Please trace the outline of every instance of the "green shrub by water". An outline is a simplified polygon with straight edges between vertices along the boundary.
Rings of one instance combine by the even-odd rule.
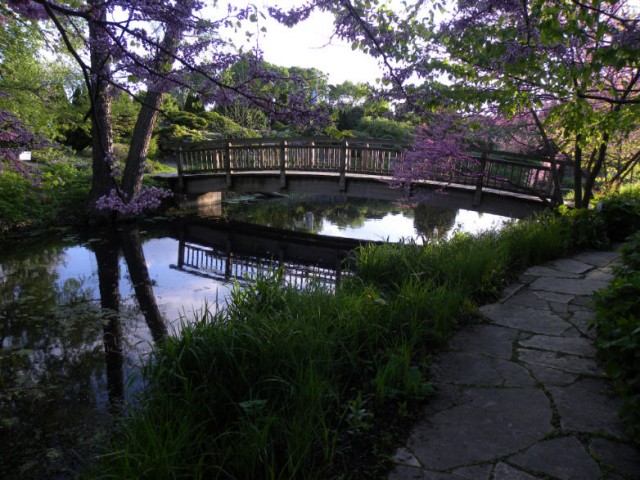
[[[597,214],[567,212],[563,215],[550,214],[512,224],[499,234],[457,235],[436,245],[394,244],[363,247],[355,252],[355,275],[346,278],[334,294],[314,286],[302,291],[282,287],[280,278],[264,278],[245,290],[235,290],[228,309],[186,324],[179,338],[170,338],[157,350],[145,373],[149,386],[139,407],[123,423],[121,432],[97,471],[101,476],[115,478],[173,478],[184,476],[191,478],[276,479],[383,478],[394,443],[386,427],[401,424],[432,391],[426,374],[432,352],[446,343],[458,324],[474,315],[476,304],[494,298],[509,278],[529,265],[572,253],[575,249],[606,245]]]
[[[32,165],[30,178],[26,178],[22,175],[5,168],[0,175],[0,233],[10,229],[72,223],[82,216],[85,201],[90,185],[90,169],[87,165],[70,162],[56,162]]]

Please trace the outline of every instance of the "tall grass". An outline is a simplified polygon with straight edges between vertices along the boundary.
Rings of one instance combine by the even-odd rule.
[[[175,478],[274,479],[383,478],[387,451],[365,470],[354,467],[354,457],[364,455],[361,445],[379,437],[378,422],[410,411],[412,403],[425,400],[432,391],[426,373],[432,351],[445,343],[460,321],[472,315],[478,303],[494,297],[510,276],[529,265],[563,255],[578,247],[603,246],[596,213],[541,216],[537,219],[511,224],[501,234],[461,235],[436,245],[394,244],[361,247],[356,253],[355,272],[333,294],[316,285],[302,291],[281,287],[280,277],[262,278],[246,290],[235,290],[227,309],[186,324],[179,338],[170,338],[157,351],[146,371],[149,386],[141,405],[124,422],[111,451],[91,474],[108,478]]]

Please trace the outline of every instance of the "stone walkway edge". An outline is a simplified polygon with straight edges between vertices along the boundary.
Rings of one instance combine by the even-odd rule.
[[[550,479],[567,480],[640,480],[640,453],[625,435],[623,425],[616,415],[619,400],[595,358],[594,333],[587,325],[595,315],[591,300],[592,293],[607,286],[612,278],[611,269],[620,256],[616,251],[582,253],[529,268],[503,294],[498,303],[482,306],[480,312],[487,322],[465,326],[454,336],[448,350],[437,355],[430,370],[437,393],[427,406],[424,417],[413,429],[405,446],[397,450],[394,458],[396,465],[388,480],[517,480]]]

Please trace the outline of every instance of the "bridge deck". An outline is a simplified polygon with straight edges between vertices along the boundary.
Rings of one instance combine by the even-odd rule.
[[[555,197],[552,167],[543,157],[517,156],[509,152],[488,152],[474,153],[475,157],[458,161],[446,171],[440,170],[432,172],[426,176],[429,180],[402,182],[398,180],[406,145],[392,145],[387,142],[368,140],[337,141],[332,139],[297,138],[293,139],[254,139],[237,141],[213,142],[185,145],[176,152],[177,175],[170,177],[173,189],[178,193],[195,194],[219,191],[267,192],[288,191],[303,191],[332,194],[336,191],[357,196],[376,196],[380,198],[397,198],[407,192],[448,190],[452,189],[473,194],[473,206],[479,206],[485,195],[499,195],[525,202],[550,204]],[[381,191],[382,185],[389,191],[385,196]],[[394,180],[397,188],[391,189]]]

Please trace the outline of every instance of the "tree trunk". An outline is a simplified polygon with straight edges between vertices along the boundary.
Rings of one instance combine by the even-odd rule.
[[[119,412],[123,406],[124,390],[122,331],[119,315],[120,298],[119,287],[119,275],[118,252],[117,243],[110,236],[103,241],[95,243],[93,248],[97,262],[100,297],[103,325],[103,339],[104,343],[109,407],[113,413]]]
[[[593,196],[593,190],[597,177],[599,174],[606,158],[607,148],[609,137],[609,133],[603,133],[602,141],[598,149],[597,157],[594,165],[590,170],[585,183],[583,197],[583,206],[587,207]]]
[[[558,166],[556,159],[556,150],[549,139],[545,129],[537,114],[533,108],[529,109],[533,117],[539,132],[542,138],[550,161],[553,185],[554,185],[553,196],[553,200],[556,205],[562,205],[564,202]]]
[[[164,93],[156,91],[148,91],[145,96],[135,125],[124,172],[122,183],[122,191],[127,202],[141,190],[148,150],[162,100]]]
[[[582,137],[579,133],[576,138],[575,144],[574,155],[574,200],[575,208],[582,208],[582,149],[580,145]]]
[[[88,87],[91,103],[92,145],[92,186],[89,194],[87,207],[88,213],[104,218],[105,214],[96,208],[96,202],[101,196],[106,195],[116,186],[110,163],[113,159],[113,141],[111,125],[111,102],[108,91],[110,76],[110,60],[109,53],[105,46],[108,42],[108,38],[100,21],[106,21],[106,9],[102,8],[98,11],[99,15],[99,22],[89,21],[91,69],[90,80]]]
[[[167,329],[157,304],[153,291],[138,231],[130,228],[119,232],[120,243],[128,268],[130,278],[134,288],[139,305],[155,342],[159,343],[163,341],[167,334]]]
[[[143,101],[134,129],[132,140],[129,150],[122,182],[122,191],[126,201],[130,200],[141,190],[147,156],[152,134],[162,102],[166,82],[157,83],[153,80],[149,80],[148,89]],[[161,72],[172,62],[182,31],[168,30],[162,42],[162,47],[158,52],[154,63],[156,71]]]

